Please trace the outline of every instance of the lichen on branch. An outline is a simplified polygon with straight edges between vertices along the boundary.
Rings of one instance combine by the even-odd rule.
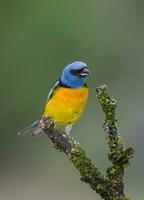
[[[108,153],[108,157],[111,162],[112,162],[112,166],[107,169],[107,175],[109,182],[109,189],[111,194],[111,198],[117,200],[126,199],[130,199],[124,196],[124,185],[123,180],[124,172],[124,168],[128,166],[130,160],[133,156],[134,151],[133,148],[127,148],[126,150],[121,136],[120,136],[117,124],[117,120],[115,116],[117,103],[115,99],[111,96],[110,97],[108,89],[106,85],[102,85],[102,86],[96,88],[97,95],[102,108],[105,114],[105,120],[103,124],[104,131],[105,130],[108,134],[107,135],[107,141],[109,148],[110,152]]]
[[[123,180],[124,172],[124,168],[129,165],[129,161],[133,156],[133,149],[131,148],[125,149],[125,147],[121,137],[120,136],[116,122],[117,122],[115,115],[115,111],[117,104],[115,99],[109,95],[108,89],[106,85],[102,85],[96,89],[97,95],[100,103],[105,114],[105,121],[103,125],[104,130],[107,132],[107,141],[109,148],[110,152],[108,153],[108,157],[112,164],[112,166],[108,167],[107,172],[105,177],[98,168],[98,167],[93,164],[90,158],[86,154],[86,153],[74,139],[66,137],[65,133],[60,130],[56,128],[54,121],[50,117],[46,117],[42,118],[41,122],[41,126],[51,140],[54,144],[55,148],[65,153],[78,171],[80,172],[81,178],[82,181],[88,183],[92,189],[96,191],[100,195],[102,199],[107,200],[129,200],[129,198],[125,196],[124,191],[124,185]]]
[[[90,158],[87,157],[86,153],[80,146],[73,138],[68,138],[61,130],[57,129],[52,119],[48,117],[46,119],[46,117],[42,119],[42,126],[48,128],[44,129],[44,130],[48,136],[54,144],[55,148],[63,152],[68,156],[70,160],[78,171],[80,172],[81,178],[82,181],[88,183],[92,189],[96,191],[98,193],[103,197],[108,200],[107,197],[109,196],[107,188],[108,188],[108,181],[102,174],[95,165],[91,162]]]

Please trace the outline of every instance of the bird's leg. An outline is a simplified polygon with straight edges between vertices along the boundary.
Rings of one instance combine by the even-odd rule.
[[[65,132],[67,137],[69,138],[70,137],[70,133],[72,128],[72,124],[67,124],[65,128]]]

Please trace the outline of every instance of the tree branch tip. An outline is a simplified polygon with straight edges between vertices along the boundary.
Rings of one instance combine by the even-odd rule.
[[[104,85],[101,85],[97,87],[96,86],[96,91],[98,94],[102,91],[108,91],[108,88],[106,84],[102,84]]]

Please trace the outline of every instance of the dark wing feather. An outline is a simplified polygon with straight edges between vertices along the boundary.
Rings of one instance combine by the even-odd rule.
[[[48,94],[47,101],[50,100],[53,95],[55,90],[61,85],[59,80],[57,81],[56,81],[52,88],[50,90]]]

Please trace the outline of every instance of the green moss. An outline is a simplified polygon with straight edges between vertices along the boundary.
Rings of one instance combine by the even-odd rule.
[[[115,117],[117,103],[115,99],[111,96],[109,94],[108,89],[106,85],[102,85],[104,86],[101,86],[97,89],[98,97],[100,103],[105,114],[105,121],[103,126],[107,133],[108,133],[107,140],[110,152],[109,151],[108,156],[109,160],[114,164],[112,166],[107,169],[107,175],[110,186],[109,188],[112,199],[125,200],[130,198],[125,197],[123,190],[123,184],[124,168],[128,166],[129,165],[129,161],[133,156],[134,152],[132,148],[129,148],[125,150],[125,147],[121,137],[120,136],[116,122],[118,121]]]
[[[118,128],[116,124],[117,120],[115,117],[115,111],[117,104],[116,100],[112,97],[109,94],[107,86],[103,85],[96,89],[98,98],[103,110],[105,114],[105,121],[103,127],[107,133],[107,141],[109,149],[108,157],[112,164],[107,170],[106,177],[100,171],[97,166],[92,163],[91,159],[87,157],[86,153],[80,146],[73,138],[67,138],[65,134],[60,130],[56,128],[54,122],[50,119],[45,119],[44,123],[47,128],[45,131],[54,144],[55,148],[65,153],[78,171],[80,172],[81,177],[81,181],[89,184],[91,188],[95,191],[100,195],[102,199],[107,200],[130,200],[130,198],[126,197],[124,193],[124,183],[123,185],[124,168],[128,166],[130,160],[133,156],[134,152],[132,148],[125,148],[122,138],[120,136]]]

